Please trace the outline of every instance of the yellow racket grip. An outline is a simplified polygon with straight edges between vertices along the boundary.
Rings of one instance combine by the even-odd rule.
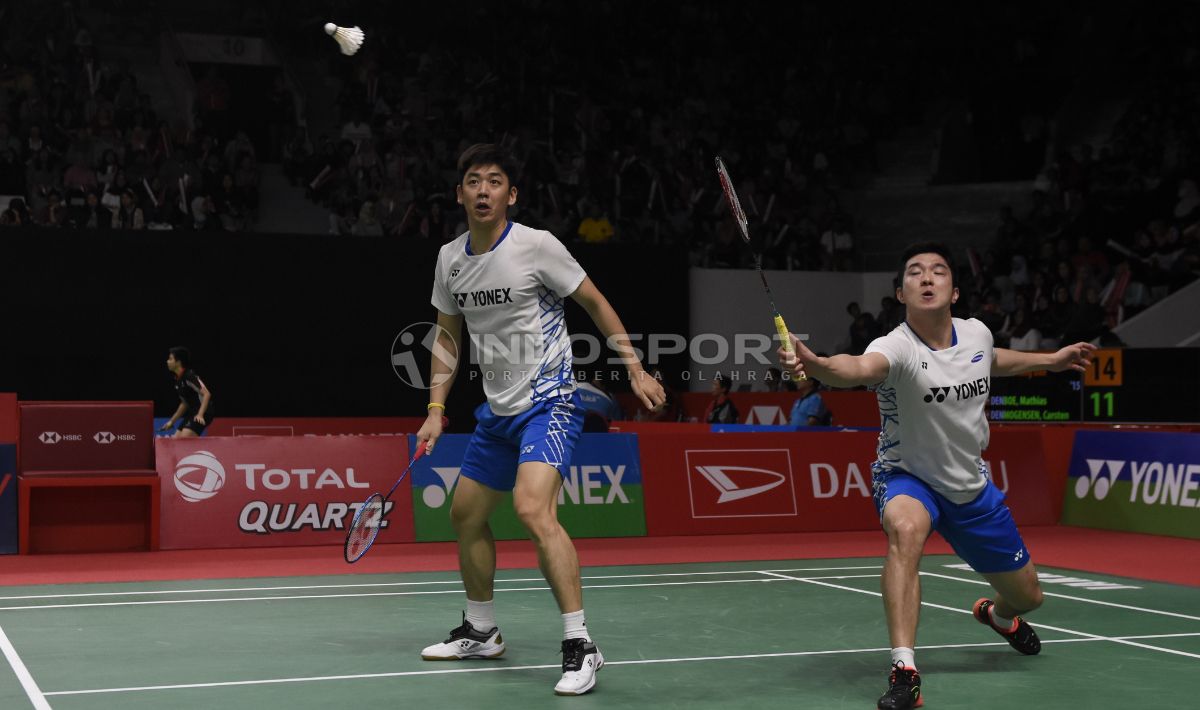
[[[781,340],[782,346],[785,352],[793,352],[793,348],[790,339],[790,334],[782,315],[775,314],[774,319],[775,326]],[[807,376],[802,372],[799,379],[806,380]]]

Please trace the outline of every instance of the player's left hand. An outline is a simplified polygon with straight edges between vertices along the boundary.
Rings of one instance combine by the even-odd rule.
[[[206,426],[206,421],[204,416],[198,414],[193,417],[194,421],[202,426]]]
[[[1047,369],[1054,372],[1058,372],[1070,369],[1084,373],[1091,364],[1091,356],[1097,347],[1084,341],[1063,347],[1052,356],[1052,363]]]
[[[643,370],[639,370],[636,374],[631,374],[631,388],[634,393],[648,410],[655,411],[665,403],[666,397],[661,383],[654,377],[650,375]]]

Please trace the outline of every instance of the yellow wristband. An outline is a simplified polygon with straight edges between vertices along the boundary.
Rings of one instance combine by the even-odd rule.
[[[427,406],[427,411],[436,408],[440,408],[444,413],[446,408],[444,404],[438,403],[429,403]]]

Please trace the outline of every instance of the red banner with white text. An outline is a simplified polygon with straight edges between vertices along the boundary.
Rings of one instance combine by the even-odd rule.
[[[317,545],[341,545],[354,514],[371,493],[387,493],[408,462],[407,437],[227,437],[156,440],[157,471],[161,480],[161,549],[173,549]],[[394,492],[379,542],[409,542],[414,540],[411,487],[407,480]]]
[[[799,398],[795,392],[733,392],[728,395],[739,412],[738,423],[756,425],[788,425],[792,407]],[[848,427],[878,427],[880,423],[875,392],[861,390],[833,391],[827,390],[819,393],[832,414],[832,425]],[[680,415],[683,422],[704,422],[705,411],[713,397],[710,393],[700,392],[676,393],[680,408]],[[631,393],[617,394],[617,398],[628,418],[642,406]]]
[[[878,518],[872,497],[870,465],[874,459],[877,434],[870,432],[801,432],[795,433],[639,434],[648,535],[675,535],[863,530],[879,529]],[[990,449],[985,454],[997,486],[1008,494],[1008,504],[1018,524],[1042,525],[1055,523],[1040,436],[1034,432],[993,432]]]

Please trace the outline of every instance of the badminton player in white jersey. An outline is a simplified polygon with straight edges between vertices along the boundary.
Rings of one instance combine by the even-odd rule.
[[[558,494],[584,420],[572,376],[571,344],[564,320],[564,298],[569,297],[579,303],[618,351],[629,373],[632,390],[649,410],[665,402],[662,386],[642,369],[619,317],[569,252],[552,234],[511,222],[506,212],[517,200],[512,157],[498,145],[480,144],[467,149],[458,162],[457,201],[465,207],[469,231],[442,247],[436,266],[432,302],[438,312],[439,333],[432,365],[429,416],[417,435],[433,449],[442,431],[442,414],[455,372],[456,358],[437,357],[437,352],[462,353],[459,342],[463,321],[468,326],[480,368],[487,401],[463,459],[450,513],[456,534],[467,603],[462,625],[452,630],[446,640],[421,651],[425,660],[481,659],[499,657],[505,649],[492,605],[496,547],[487,519],[510,489],[515,510],[536,546],[540,566],[562,614],[564,629],[562,676],[554,691],[562,695],[580,695],[592,689],[603,660],[585,625],[578,560],[573,544],[556,517]]]
[[[1031,656],[1040,652],[1040,642],[1032,628],[1019,616],[1040,607],[1042,595],[1031,559],[1009,511],[980,454],[988,445],[989,431],[984,409],[991,378],[1039,370],[1085,370],[1094,347],[1086,342],[1069,345],[1052,354],[1026,353],[994,347],[990,330],[978,320],[951,318],[951,306],[957,299],[950,251],[940,243],[915,244],[904,251],[897,298],[906,306],[906,322],[871,343],[862,356],[817,357],[805,344],[793,338],[794,354],[780,351],[781,362],[796,374],[806,373],[836,387],[876,386],[881,423],[876,462],[872,465],[874,498],[889,543],[881,585],[893,656],[888,690],[877,702],[881,710],[901,710],[923,705],[914,652],[920,605],[918,567],[926,538],[936,529],[965,561],[991,584],[996,594],[975,602],[973,616],[1003,636],[1017,651]]]

